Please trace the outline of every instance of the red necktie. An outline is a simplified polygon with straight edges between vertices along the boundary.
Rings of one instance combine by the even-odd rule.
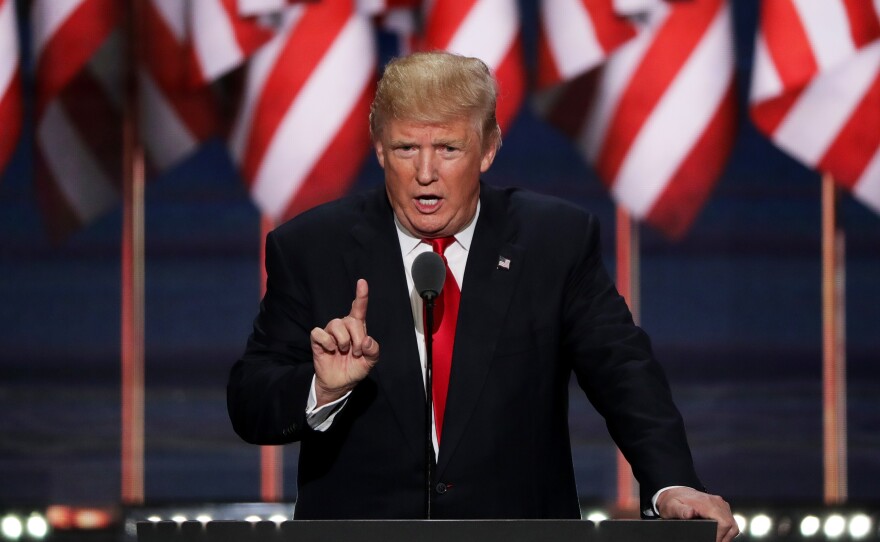
[[[450,376],[456,326],[460,300],[460,289],[451,271],[444,255],[445,249],[455,241],[454,236],[437,239],[430,239],[433,250],[441,256],[446,264],[446,276],[442,290],[435,302],[435,308],[433,332],[433,355],[432,388],[434,404],[434,412],[438,445],[439,445]]]

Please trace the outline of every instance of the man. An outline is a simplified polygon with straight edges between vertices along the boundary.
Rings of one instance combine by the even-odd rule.
[[[423,514],[425,428],[424,349],[420,301],[409,270],[415,257],[447,237],[448,289],[460,291],[452,357],[445,406],[435,408],[434,518],[579,518],[568,430],[568,382],[572,371],[629,461],[640,484],[643,515],[676,518],[706,517],[719,521],[718,540],[728,541],[738,532],[726,502],[703,492],[693,466],[681,419],[646,335],[636,325],[600,261],[596,218],[563,201],[511,189],[501,190],[481,184],[478,176],[489,169],[501,142],[495,115],[496,84],[482,61],[444,53],[420,53],[391,62],[383,73],[371,111],[370,126],[377,158],[385,173],[385,188],[318,207],[279,227],[266,238],[267,291],[245,353],[229,375],[228,406],[234,429],[248,442],[272,445],[301,440],[296,518],[418,518]]]

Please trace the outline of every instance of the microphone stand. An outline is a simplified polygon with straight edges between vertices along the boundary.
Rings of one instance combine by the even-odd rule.
[[[436,293],[428,291],[424,294],[425,310],[425,328],[426,356],[425,383],[426,395],[425,418],[426,435],[425,444],[425,519],[431,519],[432,490],[432,473],[435,460],[433,442],[433,402],[432,379],[432,367],[434,304]]]

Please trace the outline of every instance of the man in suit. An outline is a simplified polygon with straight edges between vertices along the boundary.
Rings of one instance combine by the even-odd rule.
[[[266,241],[267,290],[246,351],[230,373],[227,403],[234,428],[248,443],[273,444],[301,441],[296,518],[417,518],[423,515],[426,428],[424,375],[425,351],[421,300],[414,288],[410,268],[415,257],[445,237],[448,278],[444,289],[460,291],[457,318],[448,319],[451,303],[440,317],[456,325],[447,386],[433,395],[446,395],[445,407],[435,405],[432,431],[436,460],[432,482],[432,518],[579,518],[568,429],[568,383],[572,371],[632,466],[641,487],[642,515],[675,518],[707,517],[719,521],[718,541],[730,541],[738,532],[726,502],[704,492],[695,472],[680,415],[644,332],[636,326],[601,262],[596,218],[563,201],[514,189],[501,190],[480,183],[480,174],[488,170],[501,143],[495,115],[496,84],[482,61],[445,53],[420,53],[390,62],[379,84],[369,119],[376,155],[385,172],[384,189],[342,199],[306,212],[269,234]]]

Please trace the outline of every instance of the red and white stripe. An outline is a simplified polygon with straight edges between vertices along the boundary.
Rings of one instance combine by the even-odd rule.
[[[120,187],[121,121],[119,114],[119,51],[123,48],[111,38],[121,15],[118,0],[35,0],[32,5],[33,49],[36,60],[36,128],[37,158],[35,176],[38,196],[50,233],[58,238],[96,217],[116,204]]]
[[[277,221],[294,215],[319,203],[341,196],[348,189],[370,147],[367,120],[373,94],[377,61],[374,37],[369,17],[356,12],[351,0],[326,0],[320,3],[290,7],[285,10],[283,24],[277,36],[249,60],[244,100],[230,139],[231,152],[257,205],[264,214]]]
[[[242,65],[248,57],[271,39],[274,34],[273,30],[261,23],[258,17],[243,15],[237,0],[194,0],[190,2],[190,32],[194,53],[193,60],[194,68],[192,78],[193,84],[198,85],[213,81]]]
[[[497,113],[499,124],[503,130],[507,129],[521,107],[525,89],[525,80],[521,44],[519,15],[517,2],[510,0],[435,0],[426,2],[425,34],[422,48],[426,50],[440,49],[482,59],[493,72],[498,82],[499,90]]]
[[[14,0],[0,0],[0,128],[0,173],[4,169],[16,145],[21,132],[23,110],[22,99],[20,58]]]
[[[758,128],[782,149],[810,167],[831,174],[839,185],[851,191],[855,197],[880,214],[880,0],[826,0],[822,2],[809,2],[802,0],[776,0],[763,4],[754,60],[750,102],[751,116]]]
[[[614,0],[543,0],[540,4],[540,20],[538,48],[538,87],[543,88],[578,77],[602,63],[612,51],[637,35],[637,24],[617,12]]]
[[[187,4],[179,0],[141,0],[144,29],[144,57],[140,76],[141,130],[148,158],[152,166],[160,170],[169,168],[191,153],[205,140],[217,132],[219,121],[213,97],[208,87],[189,85],[191,47],[187,34]]]
[[[640,23],[639,34],[612,54],[595,81],[582,78],[554,96],[546,114],[550,120],[559,119],[611,191],[613,198],[635,218],[647,222],[671,238],[679,237],[685,233],[711,191],[732,148],[735,120],[734,75],[734,49],[730,8],[725,0],[695,0],[672,3],[655,2]],[[587,83],[595,83],[591,93],[584,88]]]

